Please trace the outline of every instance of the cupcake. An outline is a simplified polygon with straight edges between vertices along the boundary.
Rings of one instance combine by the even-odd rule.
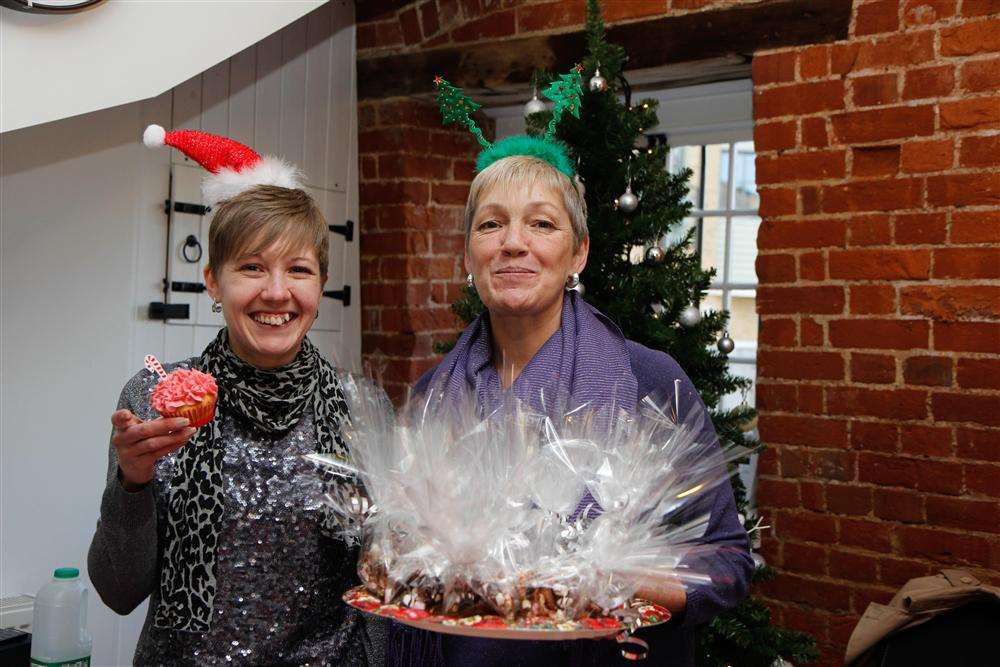
[[[210,375],[194,369],[179,368],[171,372],[161,379],[152,391],[151,406],[164,417],[182,417],[189,419],[191,427],[199,427],[209,423],[214,417],[218,389],[215,379]]]

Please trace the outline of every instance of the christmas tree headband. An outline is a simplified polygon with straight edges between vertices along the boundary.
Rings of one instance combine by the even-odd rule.
[[[581,66],[577,65],[569,73],[560,75],[543,91],[544,95],[554,102],[551,118],[542,137],[522,135],[512,136],[492,144],[487,139],[470,115],[482,107],[463,92],[439,76],[433,80],[437,88],[437,99],[445,126],[456,122],[465,125],[476,138],[482,148],[476,163],[477,171],[482,171],[495,162],[506,157],[521,155],[536,157],[550,164],[571,179],[574,177],[574,169],[565,146],[554,138],[558,124],[566,112],[579,119],[582,90]]]
[[[281,159],[270,156],[262,156],[252,149],[230,138],[194,130],[182,130],[166,131],[160,125],[149,125],[143,133],[143,143],[150,148],[156,148],[166,145],[176,148],[210,172],[201,183],[204,203],[212,207],[220,201],[231,198],[244,191],[259,185],[272,185],[292,189],[303,188],[303,177],[297,168]]]

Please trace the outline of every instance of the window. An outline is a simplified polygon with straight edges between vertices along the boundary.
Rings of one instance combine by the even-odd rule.
[[[708,293],[700,305],[702,311],[726,309],[730,311],[729,333],[737,346],[730,356],[730,369],[734,374],[755,379],[758,321],[756,310],[756,241],[760,220],[757,215],[758,199],[755,183],[754,159],[755,155],[752,140],[671,147],[668,169],[675,173],[689,167],[692,171],[689,198],[693,207],[691,216],[671,236],[673,241],[692,227],[697,227],[697,247],[703,269],[715,269],[716,274]],[[730,395],[723,400],[723,407],[732,407],[744,401],[743,395]],[[744,397],[747,402],[753,404],[753,394]]]

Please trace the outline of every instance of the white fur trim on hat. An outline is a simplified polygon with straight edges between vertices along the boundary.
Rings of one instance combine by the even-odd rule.
[[[166,132],[163,127],[152,123],[151,125],[147,126],[143,134],[143,142],[146,147],[151,148],[157,148],[164,145]]]
[[[223,200],[231,198],[243,191],[259,185],[272,185],[293,189],[303,187],[304,177],[296,167],[279,158],[265,155],[255,166],[238,172],[228,168],[221,169],[218,173],[206,176],[202,183],[203,202],[211,207]]]

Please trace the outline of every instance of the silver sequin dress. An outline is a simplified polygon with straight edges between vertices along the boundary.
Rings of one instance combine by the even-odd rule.
[[[220,430],[225,450],[223,466],[226,506],[219,533],[212,630],[199,634],[153,627],[152,615],[159,598],[159,564],[169,478],[174,468],[173,454],[157,463],[154,482],[135,494],[120,487],[116,451],[111,447],[108,482],[103,496],[100,519],[88,556],[89,576],[102,599],[118,613],[128,613],[148,596],[151,602],[135,655],[136,665],[362,665],[379,661],[378,628],[368,628],[360,615],[339,600],[344,590],[356,582],[356,556],[341,541],[324,533],[320,528],[321,487],[313,466],[299,456],[316,450],[312,415],[308,411],[294,428],[278,439],[257,431],[235,416],[223,413]],[[158,416],[148,403],[154,376],[145,370],[126,383],[119,405],[147,421]]]

